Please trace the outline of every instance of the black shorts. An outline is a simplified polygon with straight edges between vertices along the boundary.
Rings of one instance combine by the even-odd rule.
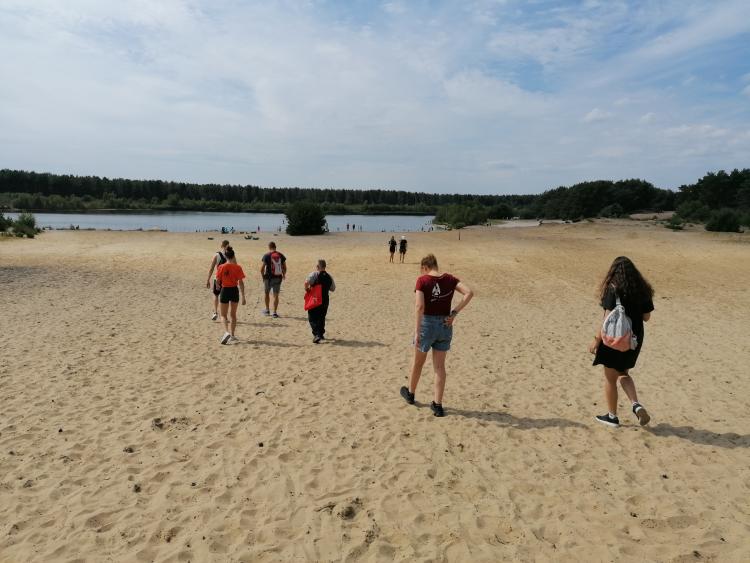
[[[218,284],[216,279],[214,279],[213,282],[213,293],[215,296],[219,296],[221,291],[221,286]]]
[[[222,287],[219,297],[221,303],[239,302],[239,287]]]

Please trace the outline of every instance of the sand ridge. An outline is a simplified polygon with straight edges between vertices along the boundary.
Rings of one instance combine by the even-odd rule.
[[[239,343],[220,347],[221,326],[211,321],[205,274],[221,235],[161,233],[47,232],[35,240],[0,241],[0,303],[5,321],[0,340],[0,561],[643,561],[745,561],[750,553],[747,383],[750,268],[748,236],[669,231],[652,223],[602,222],[509,229],[483,228],[454,232],[411,234],[407,265],[388,264],[387,233],[338,233],[323,237],[276,237],[290,264],[277,321],[260,316],[258,267],[267,242],[230,237],[248,276],[248,307],[240,307]],[[655,285],[655,310],[635,376],[642,399],[654,416],[650,429],[639,428],[621,398],[622,427],[614,432],[592,421],[603,409],[601,374],[585,351],[599,317],[595,287],[613,257],[628,254]],[[397,395],[409,371],[414,283],[420,256],[434,251],[443,267],[476,289],[476,299],[459,317],[448,365],[445,420],[430,416],[431,375],[429,359],[413,408]],[[314,346],[302,306],[302,282],[319,256],[326,259],[337,284],[327,322],[329,341]]]

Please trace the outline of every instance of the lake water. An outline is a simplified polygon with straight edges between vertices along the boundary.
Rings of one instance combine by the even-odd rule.
[[[237,231],[277,231],[285,228],[285,215],[269,213],[178,212],[166,212],[162,213],[34,213],[39,227],[50,227],[54,229],[67,228],[73,225],[82,229],[113,230],[164,229],[173,232],[220,231],[222,227],[233,228]],[[331,232],[346,232],[347,223],[351,229],[353,224],[357,231],[370,232],[409,232],[426,230],[430,227],[433,216],[391,215],[328,215],[326,218]],[[16,218],[18,214],[7,212],[6,216]]]

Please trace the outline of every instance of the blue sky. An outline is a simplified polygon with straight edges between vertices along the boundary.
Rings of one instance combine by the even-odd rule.
[[[710,170],[750,167],[750,21],[747,0],[582,1],[572,2],[493,0],[381,2],[350,1],[132,0],[0,0],[0,168],[121,177],[282,186],[401,189],[434,192],[495,193],[533,193],[586,180],[639,177],[669,189],[692,182]]]

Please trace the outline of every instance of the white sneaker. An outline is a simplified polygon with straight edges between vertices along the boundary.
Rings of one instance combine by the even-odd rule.
[[[231,337],[231,334],[228,332],[226,332],[220,340],[220,343],[224,345],[226,345],[229,341]]]
[[[212,321],[216,321],[218,318],[218,313],[214,312],[211,318]]]
[[[237,337],[232,335],[229,340],[231,342],[237,342],[240,340]]]

